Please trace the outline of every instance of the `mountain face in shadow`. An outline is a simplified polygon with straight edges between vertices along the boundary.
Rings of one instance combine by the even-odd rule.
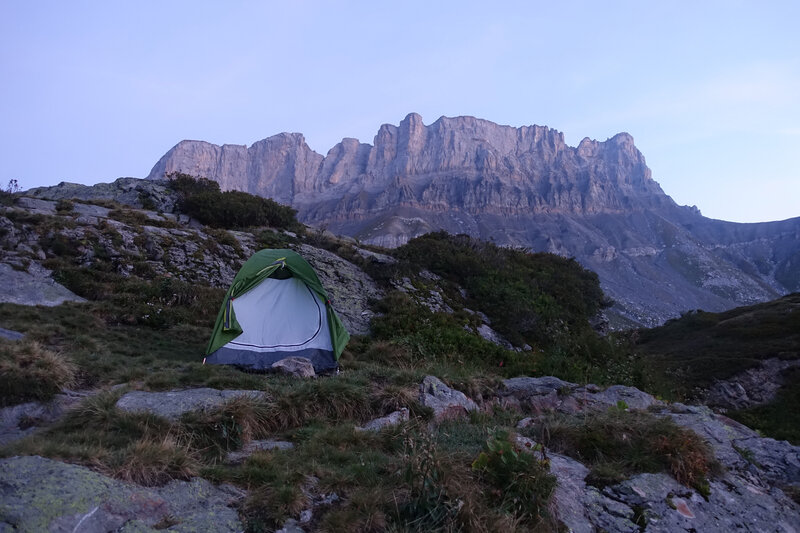
[[[767,300],[800,289],[800,217],[778,222],[743,224],[707,219],[695,208],[679,206],[658,186],[629,133],[621,133],[603,142],[585,139],[575,147],[567,146],[562,133],[544,126],[510,127],[471,117],[442,118],[426,127],[418,114],[410,114],[398,125],[381,125],[372,145],[346,138],[323,156],[310,149],[300,133],[282,133],[247,146],[210,144],[202,141],[181,141],[158,161],[147,178],[159,179],[175,171],[217,180],[223,189],[243,190],[295,206],[302,221],[373,244],[394,247],[424,233],[441,229],[507,245],[571,256],[599,274],[604,291],[616,301],[617,318],[651,326],[691,309],[719,310]]]

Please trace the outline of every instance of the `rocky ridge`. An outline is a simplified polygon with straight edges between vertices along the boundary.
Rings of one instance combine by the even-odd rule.
[[[575,148],[567,145],[561,132],[542,126],[514,128],[471,117],[441,118],[426,127],[419,115],[411,113],[398,125],[381,125],[372,145],[346,138],[323,156],[311,150],[300,133],[282,133],[249,146],[214,145],[200,141],[181,141],[155,164],[148,179],[160,179],[175,171],[216,179],[224,189],[235,189],[266,196],[295,207],[302,221],[358,238],[362,242],[394,247],[426,232],[442,229],[508,245],[572,256],[599,274],[605,291],[616,300],[621,318],[652,326],[689,309],[719,310],[767,300],[800,288],[796,257],[800,250],[800,219],[756,224],[739,224],[707,219],[695,208],[677,206],[652,178],[651,172],[629,134],[623,132],[603,142],[584,139]]]

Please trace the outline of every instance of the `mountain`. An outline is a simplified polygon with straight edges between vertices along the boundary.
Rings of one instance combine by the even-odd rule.
[[[800,217],[778,222],[743,224],[707,219],[694,207],[679,206],[658,186],[630,134],[621,133],[603,142],[584,139],[575,147],[567,146],[562,133],[544,126],[510,127],[471,117],[442,118],[426,127],[418,114],[410,114],[398,125],[381,125],[372,145],[346,138],[323,156],[311,150],[300,133],[282,133],[247,146],[215,145],[200,141],[181,141],[158,161],[147,178],[158,179],[176,171],[217,180],[223,189],[242,190],[294,206],[303,222],[358,238],[361,242],[393,247],[434,229],[466,234],[500,244],[572,256],[599,275],[605,292],[616,301],[616,315],[624,321],[653,325],[691,309],[720,310],[767,300],[800,289]]]

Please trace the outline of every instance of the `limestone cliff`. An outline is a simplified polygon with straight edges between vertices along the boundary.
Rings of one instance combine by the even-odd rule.
[[[304,222],[358,238],[363,242],[393,247],[429,231],[443,229],[509,245],[573,256],[600,275],[604,290],[617,301],[620,317],[650,326],[690,309],[718,310],[766,300],[800,289],[800,219],[760,224],[737,224],[707,219],[694,208],[678,206],[659,186],[630,135],[622,132],[603,142],[585,138],[575,147],[567,146],[562,133],[544,126],[510,127],[471,117],[441,118],[426,127],[419,115],[411,113],[398,125],[381,125],[372,145],[346,138],[331,149],[325,157],[312,151],[300,134],[279,134],[249,146],[217,146],[198,141],[182,141],[160,159],[148,177],[155,180],[176,171],[217,179],[223,188],[242,190],[293,205]]]

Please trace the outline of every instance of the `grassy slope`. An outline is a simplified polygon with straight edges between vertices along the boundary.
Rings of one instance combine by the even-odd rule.
[[[660,327],[641,331],[636,344],[636,351],[644,356],[653,373],[654,387],[668,385],[672,389],[661,391],[671,396],[690,397],[694,389],[708,386],[715,379],[726,379],[758,364],[762,360],[770,358],[800,359],[800,293],[795,293],[777,300],[761,304],[737,308],[721,313],[699,312],[687,314]]]
[[[641,356],[640,364],[646,368],[645,387],[670,399],[690,399],[714,381],[727,379],[770,358],[800,359],[800,293],[794,293],[774,301],[734,309],[720,313],[699,312],[685,315],[660,327],[641,331],[635,349]],[[800,444],[800,372],[794,370],[784,373],[784,384],[776,399],[767,405],[729,413],[730,416],[769,436]]]
[[[0,304],[0,326],[27,333],[28,339],[76,366],[76,387],[104,387],[125,382],[148,391],[197,386],[265,390],[263,402],[227,405],[224,409],[171,424],[153,417],[120,413],[113,405],[121,391],[105,393],[87,402],[53,427],[0,451],[2,455],[33,453],[91,465],[119,478],[151,484],[198,474],[210,479],[232,481],[252,491],[242,510],[250,531],[271,530],[307,505],[302,488],[309,474],[319,478],[319,492],[336,491],[344,501],[324,511],[312,526],[329,531],[372,531],[386,529],[501,531],[552,529],[542,505],[518,506],[532,493],[543,497],[550,483],[536,462],[521,460],[495,471],[492,454],[511,445],[504,440],[526,413],[497,409],[474,416],[464,423],[445,423],[430,435],[426,429],[430,411],[417,403],[417,386],[425,374],[434,374],[476,399],[492,391],[500,378],[517,375],[554,375],[574,381],[636,384],[632,361],[623,343],[598,337],[585,325],[585,315],[600,305],[602,295],[575,263],[550,256],[498,250],[491,245],[437,235],[395,252],[403,261],[392,269],[363,260],[346,243],[325,241],[319,234],[302,237],[363,265],[390,293],[377,307],[384,315],[374,322],[374,336],[354,338],[342,358],[343,373],[309,382],[239,372],[226,367],[202,366],[200,361],[223,290],[186,285],[169,278],[123,278],[101,262],[89,268],[76,266],[70,257],[54,255],[49,260],[63,282],[91,301],[50,308]],[[487,313],[499,329],[539,348],[531,352],[503,350],[467,330],[478,319],[463,308],[465,303]],[[297,447],[291,452],[259,452],[238,467],[218,463],[223,454],[254,438],[290,439]],[[454,314],[432,313],[408,295],[391,291],[391,276],[406,275],[423,292],[436,288],[456,310]],[[353,426],[405,406],[412,414],[412,422],[376,435],[355,432]],[[497,488],[510,476],[524,481],[525,495]],[[465,272],[447,258],[475,254],[476,258]],[[446,278],[439,283],[416,275],[424,267]],[[465,302],[459,298],[459,285],[482,297]],[[0,343],[0,357],[10,357],[9,343]],[[482,468],[471,467],[483,451],[485,458]],[[505,313],[509,301],[524,313]],[[619,412],[622,425],[637,423]],[[536,287],[537,299],[528,299],[530,286]]]

